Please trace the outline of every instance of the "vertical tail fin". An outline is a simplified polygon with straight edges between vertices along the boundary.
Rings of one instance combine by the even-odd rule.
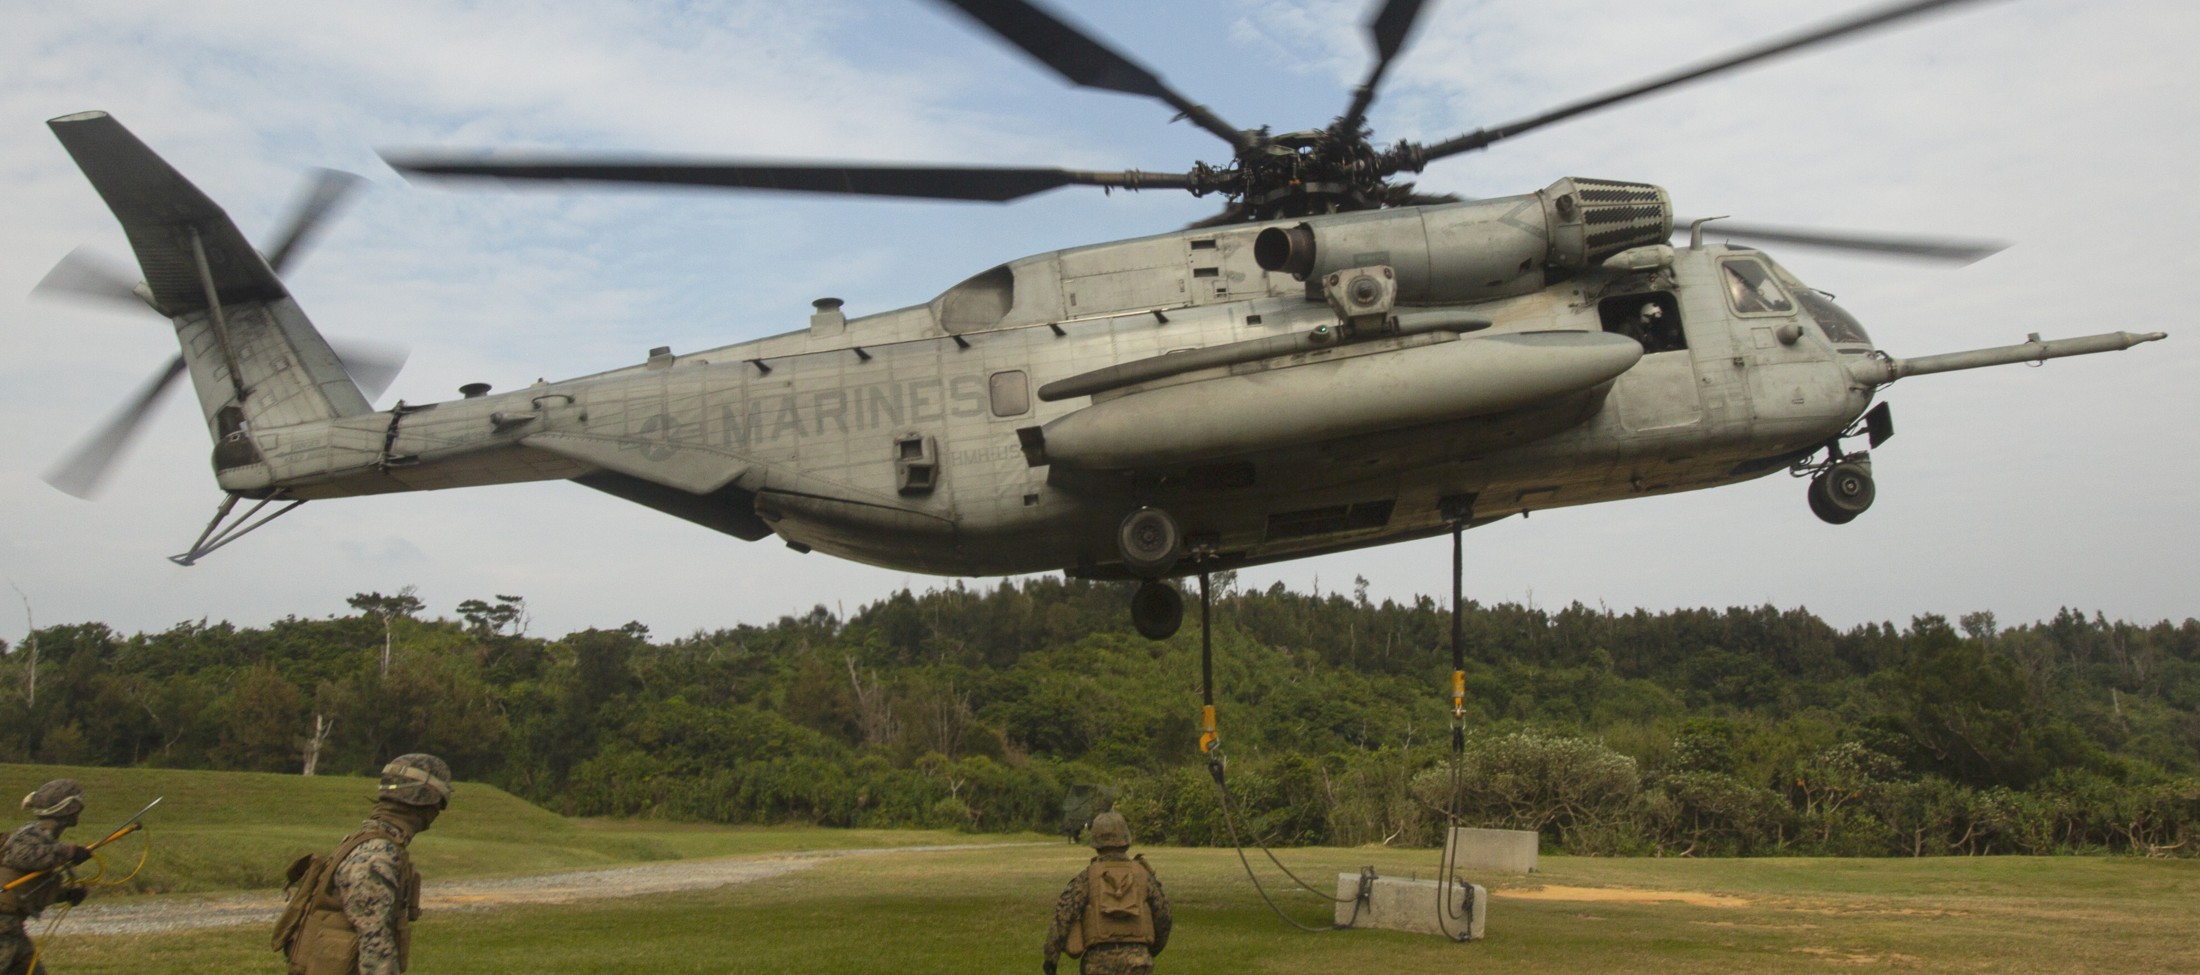
[[[216,444],[215,465],[218,476],[263,463],[251,432],[368,413],[372,410],[333,351],[296,304],[267,260],[249,244],[223,210],[105,112],[85,112],[49,120],[49,126],[123,226],[144,275],[143,298],[174,321],[184,360]],[[257,480],[250,476],[221,478],[225,484]]]

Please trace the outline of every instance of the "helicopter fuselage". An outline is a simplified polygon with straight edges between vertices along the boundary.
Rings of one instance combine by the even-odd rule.
[[[1829,332],[1793,297],[1805,290],[1756,250],[1651,246],[1505,297],[1394,309],[1393,321],[1448,314],[1466,326],[1335,341],[1287,354],[1180,372],[1048,403],[1043,387],[1105,366],[1340,329],[1346,322],[1293,274],[1261,268],[1254,243],[1273,223],[1175,233],[1038,255],[985,272],[927,304],[849,320],[826,301],[807,329],[552,384],[252,433],[261,457],[218,473],[229,490],[305,499],[565,477],[744,538],[776,534],[794,546],[895,568],[939,574],[997,575],[1062,569],[1092,575],[1124,574],[1114,535],[1126,513],[1148,505],[1170,511],[1212,566],[1250,564],[1392,542],[1529,511],[1712,487],[1770,474],[1839,435],[1868,407],[1873,389],[1844,366],[1872,352],[1852,323]],[[1028,439],[1081,412],[1130,405],[1099,465],[1051,463]],[[1478,367],[1510,343],[1587,343],[1587,370],[1507,398],[1520,366]],[[1766,295],[1740,311],[1729,266],[1745,263]],[[1446,414],[1446,397],[1495,388],[1498,396],[1463,416]],[[1195,448],[1139,458],[1140,444],[1172,437]],[[1255,419],[1201,434],[1200,420],[1217,412]],[[1511,349],[1515,363],[1557,358],[1540,348]],[[1643,309],[1656,308],[1655,335],[1644,335]]]

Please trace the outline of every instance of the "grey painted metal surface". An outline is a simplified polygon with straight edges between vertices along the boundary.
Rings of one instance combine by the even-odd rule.
[[[2140,333],[2116,332],[2078,338],[2042,341],[2035,332],[2025,344],[1921,357],[1876,359],[1851,369],[1862,381],[1881,384],[1903,377],[2000,365],[2043,361],[2047,359],[2124,350],[2141,343],[2161,340],[2167,336],[2162,332]]]
[[[1597,387],[1618,377],[1642,357],[1642,346],[1627,337],[1600,332],[1552,331],[1464,338],[1415,345],[1402,342],[1371,354],[1349,355],[1330,348],[1241,366],[1242,372],[1101,401],[1044,425],[1045,462],[1078,468],[1119,470],[1189,465],[1218,455],[1245,454],[1435,423],[1454,422],[1519,409]]]

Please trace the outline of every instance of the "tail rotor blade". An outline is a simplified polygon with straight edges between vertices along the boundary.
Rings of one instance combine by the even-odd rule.
[[[369,340],[329,338],[328,342],[348,374],[368,401],[373,402],[387,389],[401,371],[409,356],[409,350],[400,345]]]
[[[303,253],[326,218],[333,213],[364,180],[355,174],[331,169],[317,169],[273,245],[266,253],[269,266],[279,274]]]
[[[75,497],[88,499],[95,494],[116,460],[142,427],[157,399],[185,370],[185,361],[179,354],[140,389],[137,395],[93,434],[43,477],[47,483]]]
[[[33,289],[32,294],[43,298],[128,306],[134,310],[143,310],[148,306],[136,293],[137,277],[120,262],[89,247],[78,247],[65,256]]]

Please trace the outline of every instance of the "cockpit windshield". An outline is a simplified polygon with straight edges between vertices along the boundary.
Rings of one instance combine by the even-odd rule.
[[[1796,293],[1801,303],[1818,325],[1830,343],[1837,346],[1870,346],[1870,340],[1858,321],[1823,293],[1799,288]]]
[[[1830,344],[1838,346],[1859,346],[1868,348],[1871,344],[1868,335],[1857,320],[1833,301],[1831,296],[1805,285],[1793,273],[1766,255],[1759,255],[1770,267],[1774,275],[1790,294],[1795,295],[1804,309],[1819,326]]]

